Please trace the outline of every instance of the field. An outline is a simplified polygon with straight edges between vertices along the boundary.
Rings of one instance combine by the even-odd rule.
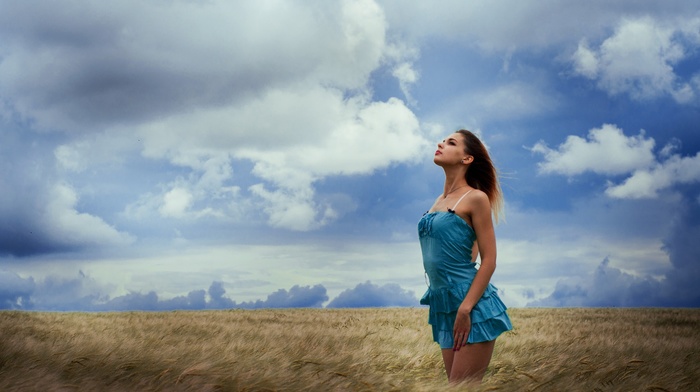
[[[447,384],[438,347],[430,340],[426,308],[392,308],[340,310],[315,309],[196,311],[192,312],[52,313],[0,311],[0,391],[114,391],[137,390],[187,391],[294,391],[298,390],[401,391],[453,391]],[[696,309],[509,309],[515,328],[497,340],[494,356],[482,385],[469,390],[486,391],[700,391],[700,310]]]

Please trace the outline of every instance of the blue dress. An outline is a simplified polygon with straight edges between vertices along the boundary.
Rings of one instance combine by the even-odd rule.
[[[458,308],[464,299],[477,272],[476,263],[471,262],[472,250],[476,235],[472,227],[452,210],[426,213],[419,222],[418,229],[424,267],[429,279],[429,287],[419,303],[429,306],[429,323],[432,327],[433,339],[444,349],[454,347],[453,328]],[[470,314],[472,324],[467,343],[476,343],[494,340],[502,333],[512,329],[512,324],[506,312],[506,306],[498,296],[496,287],[490,283]]]

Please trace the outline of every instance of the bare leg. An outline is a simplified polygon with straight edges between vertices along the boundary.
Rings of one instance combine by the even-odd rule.
[[[493,341],[469,344],[454,352],[450,362],[449,379],[450,383],[457,383],[462,381],[468,379],[477,384],[481,382],[491,359],[495,344],[495,340]],[[443,350],[443,359],[445,359],[445,350]],[[447,361],[444,362],[447,370]]]
[[[442,349],[442,355],[446,372],[446,374],[449,381],[450,377],[453,362],[455,351],[451,348],[449,349]]]

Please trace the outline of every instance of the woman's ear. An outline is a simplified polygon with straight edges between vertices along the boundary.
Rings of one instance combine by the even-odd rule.
[[[463,157],[462,162],[464,164],[470,164],[473,160],[474,159],[473,156],[468,156],[464,158]]]

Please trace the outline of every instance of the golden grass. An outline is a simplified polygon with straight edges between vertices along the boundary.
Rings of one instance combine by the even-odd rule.
[[[343,310],[315,309],[97,313],[44,313],[5,311],[0,314],[0,391],[112,391],[135,390],[189,391],[294,391],[298,390],[405,391],[451,391],[446,382],[439,348],[431,341],[426,308],[392,308]],[[515,329],[497,340],[495,352],[483,384],[473,391],[675,391],[700,390],[700,309],[510,309]]]

